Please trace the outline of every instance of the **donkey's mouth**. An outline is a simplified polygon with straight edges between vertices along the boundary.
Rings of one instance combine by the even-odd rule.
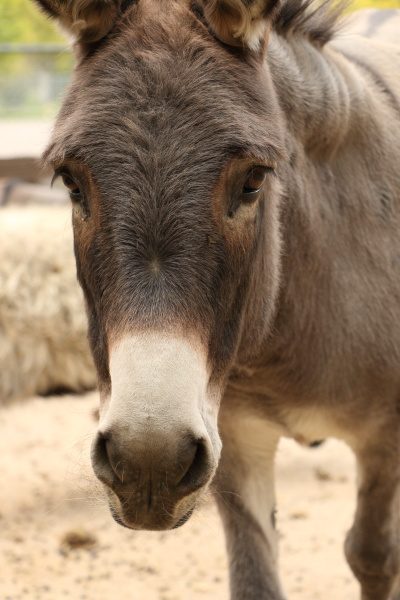
[[[136,531],[139,530],[158,531],[162,531],[178,529],[188,522],[194,512],[194,508],[189,511],[179,519],[176,523],[155,524],[147,525],[148,524],[141,525],[125,522],[122,517],[118,514],[114,508],[110,507],[111,514],[115,522],[119,525],[125,528]]]
[[[194,511],[194,507],[188,511],[184,516],[182,516],[172,528],[173,529],[177,529],[184,525],[191,517]]]
[[[195,509],[195,503],[178,516],[174,516],[165,510],[160,510],[145,514],[139,517],[138,512],[134,508],[122,507],[121,503],[117,497],[112,493],[108,492],[109,508],[112,516],[115,522],[125,528],[133,530],[164,531],[176,529],[184,525],[191,517]]]
[[[121,526],[128,529],[133,529],[133,528],[124,523],[124,522],[117,513],[115,509],[110,505],[110,511],[113,518],[116,523]]]

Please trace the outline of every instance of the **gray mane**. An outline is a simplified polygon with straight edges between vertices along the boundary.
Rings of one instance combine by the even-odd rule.
[[[287,37],[291,35],[296,34],[306,37],[310,42],[318,46],[322,46],[332,39],[340,27],[340,20],[344,10],[348,4],[347,0],[340,0],[336,2],[333,0],[325,0],[321,3],[316,0],[285,0],[281,5],[277,7],[274,23],[274,30],[280,35]]]

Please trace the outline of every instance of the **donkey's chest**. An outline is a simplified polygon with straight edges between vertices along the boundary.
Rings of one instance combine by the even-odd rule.
[[[351,409],[352,404],[339,399],[335,402],[323,395],[315,395],[311,392],[304,395],[296,393],[288,387],[285,391],[278,384],[275,389],[270,380],[267,386],[262,378],[250,377],[232,382],[229,388],[230,401],[261,419],[269,422],[279,429],[280,435],[294,439],[301,444],[309,446],[315,442],[330,437],[334,437],[351,443],[352,432],[355,428],[354,413]]]

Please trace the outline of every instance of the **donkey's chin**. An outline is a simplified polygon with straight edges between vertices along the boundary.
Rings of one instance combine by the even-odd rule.
[[[176,529],[188,522],[195,510],[197,502],[197,497],[193,497],[186,499],[182,502],[180,507],[172,512],[168,512],[164,507],[160,510],[148,511],[144,514],[133,506],[123,505],[115,494],[107,490],[108,501],[111,514],[116,523],[124,527],[132,530],[163,531]]]

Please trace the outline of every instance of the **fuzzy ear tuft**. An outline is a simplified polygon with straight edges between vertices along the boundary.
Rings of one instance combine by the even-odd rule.
[[[56,18],[59,22],[77,41],[87,43],[96,42],[105,36],[112,28],[120,13],[123,0],[35,0],[50,17]]]
[[[211,28],[220,40],[229,45],[247,47],[255,51],[259,49],[269,30],[271,25],[273,15],[280,4],[280,0],[202,0],[205,16]]]

